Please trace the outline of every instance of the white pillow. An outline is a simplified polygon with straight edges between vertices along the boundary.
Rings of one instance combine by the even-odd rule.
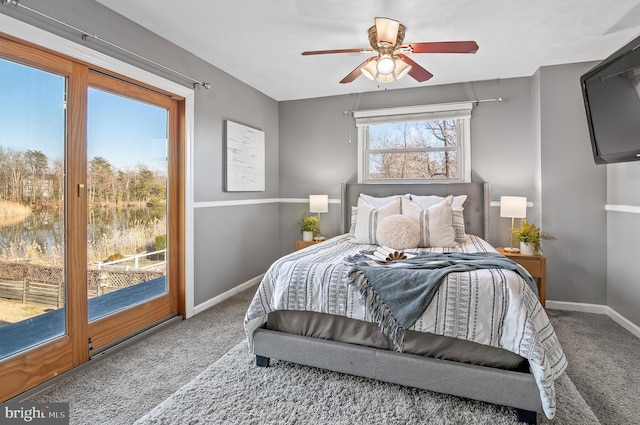
[[[420,237],[419,247],[454,247],[457,245],[455,239],[455,232],[453,228],[452,209],[453,196],[448,196],[438,203],[434,204],[427,208],[423,208],[417,203],[405,198],[402,199],[402,214],[418,221],[420,227],[419,231]]]
[[[463,205],[467,198],[467,195],[459,195],[453,196],[452,209],[452,219],[456,242],[463,243],[467,241],[467,237],[464,219],[464,210]],[[411,200],[419,205],[424,209],[425,209],[440,202],[445,199],[444,197],[432,195],[422,196],[410,194]]]
[[[410,218],[407,215],[395,214],[387,217],[380,221],[378,226],[376,235],[378,244],[384,246],[399,250],[417,248],[420,240],[420,235],[419,231],[420,227],[417,220]]]
[[[361,197],[358,200],[358,208],[354,236],[355,243],[372,244],[377,244],[376,236],[378,224],[385,218],[394,214],[401,214],[401,201],[399,197],[383,206],[378,208],[368,203]]]
[[[419,205],[425,209],[442,201],[446,198],[446,197],[431,195],[422,196],[411,194],[409,196],[411,200]],[[462,209],[463,205],[467,198],[467,195],[457,195],[453,196],[452,209]]]
[[[362,199],[368,203],[368,204],[379,208],[399,198],[404,196],[409,198],[409,194],[405,195],[395,195],[384,197],[375,197],[370,195],[364,194],[360,194],[358,199]]]
[[[349,230],[349,234],[354,235],[355,231],[356,222],[357,216],[357,209],[356,205],[351,207],[350,225]]]
[[[463,243],[467,242],[468,237],[466,233],[464,218],[464,213],[462,208],[458,209],[452,207],[452,224],[455,234],[455,241],[459,243]]]

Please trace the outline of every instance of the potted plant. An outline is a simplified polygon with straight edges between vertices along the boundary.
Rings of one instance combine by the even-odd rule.
[[[527,222],[526,219],[522,219],[519,228],[515,229],[512,235],[513,240],[520,242],[520,252],[525,255],[532,255],[542,250],[541,243],[544,240],[555,240],[556,238],[551,234],[541,231],[539,228],[532,224]]]
[[[319,233],[319,218],[316,216],[303,216],[301,222],[301,228],[303,235],[303,241],[309,241],[313,240],[314,236]]]

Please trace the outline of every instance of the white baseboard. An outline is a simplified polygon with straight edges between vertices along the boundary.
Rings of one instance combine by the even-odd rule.
[[[610,307],[605,305],[601,305],[569,302],[556,301],[546,300],[546,308],[552,309],[593,313],[600,314],[605,314],[621,326],[639,338],[640,338],[640,327],[629,320]]]
[[[570,302],[546,300],[546,308],[552,309],[584,312],[600,314],[604,314],[608,315],[608,311],[609,307],[604,305]]]
[[[227,299],[259,283],[264,275],[262,274],[258,276],[253,278],[248,281],[237,286],[229,290],[194,307],[194,314],[197,314]]]

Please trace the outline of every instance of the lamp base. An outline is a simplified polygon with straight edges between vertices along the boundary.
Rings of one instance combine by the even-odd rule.
[[[519,248],[505,247],[502,249],[506,252],[517,253],[521,252]]]

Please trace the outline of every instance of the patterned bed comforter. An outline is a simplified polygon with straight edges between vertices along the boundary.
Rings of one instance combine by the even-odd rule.
[[[531,371],[538,385],[545,414],[550,419],[554,417],[556,410],[554,380],[562,374],[567,365],[565,356],[547,316],[533,291],[517,273],[503,269],[483,269],[465,272],[448,274],[425,312],[410,329],[462,339],[509,350],[529,360]],[[373,250],[375,246],[352,243],[351,235],[345,234],[290,254],[274,262],[264,276],[245,316],[245,330],[251,344],[253,331],[266,322],[268,313],[279,310],[310,311],[338,315],[360,320],[376,323],[358,289],[349,282],[348,274],[353,264],[344,261],[345,257],[357,254],[363,250]],[[494,248],[481,238],[471,235],[467,243],[456,248],[426,248],[415,251],[460,252],[495,252]]]

